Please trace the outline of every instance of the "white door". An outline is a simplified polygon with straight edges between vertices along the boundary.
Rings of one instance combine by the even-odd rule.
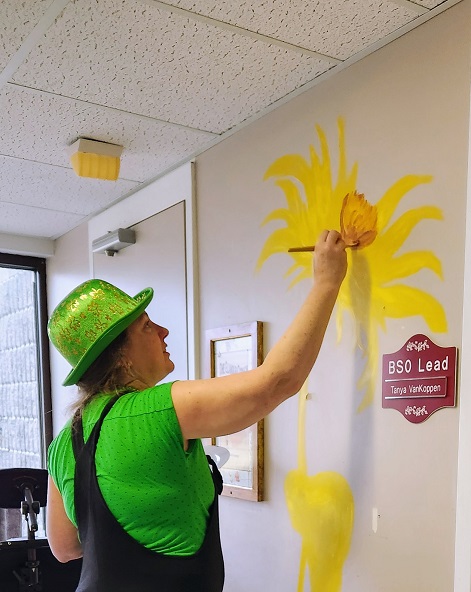
[[[102,254],[94,253],[93,258],[94,277],[109,281],[133,297],[146,287],[153,287],[154,297],[147,310],[151,319],[169,330],[169,335],[166,339],[167,347],[176,368],[165,380],[187,379],[189,375],[188,364],[187,292],[186,277],[185,236],[185,202],[180,202],[155,215],[132,226],[136,233],[136,243],[118,252],[112,257]]]

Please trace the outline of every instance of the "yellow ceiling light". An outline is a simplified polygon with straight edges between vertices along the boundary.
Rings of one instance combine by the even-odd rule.
[[[67,148],[67,149],[73,169],[78,176],[106,180],[117,180],[119,175],[120,165],[120,158],[123,148],[122,146],[94,140],[81,138]]]

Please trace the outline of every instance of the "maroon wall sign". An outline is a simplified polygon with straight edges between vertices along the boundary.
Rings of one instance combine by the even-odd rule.
[[[413,423],[421,423],[437,410],[442,408],[455,406],[457,354],[457,347],[441,347],[432,342],[426,335],[418,334],[410,338],[398,352],[383,355],[382,370],[382,407],[395,409],[402,413],[406,419]]]

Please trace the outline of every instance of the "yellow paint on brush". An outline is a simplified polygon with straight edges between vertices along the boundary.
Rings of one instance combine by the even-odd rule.
[[[354,247],[358,249],[371,245],[377,235],[377,210],[376,206],[372,205],[365,199],[364,195],[355,191],[347,194],[344,198],[340,214],[340,231],[342,238],[347,246]]]
[[[342,583],[342,569],[349,552],[354,518],[354,499],[349,485],[346,479],[338,473],[331,471],[322,472],[312,476],[307,476],[305,446],[305,407],[307,392],[306,382],[299,393],[298,469],[289,472],[285,481],[285,496],[293,528],[300,534],[302,540],[298,592],[303,592],[306,568],[309,574],[311,592],[340,592]]]

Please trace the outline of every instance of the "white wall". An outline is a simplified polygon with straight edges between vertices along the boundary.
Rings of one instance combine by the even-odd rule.
[[[412,335],[423,332],[439,345],[461,347],[469,111],[471,2],[465,1],[280,108],[199,157],[196,162],[202,337],[204,329],[255,320],[266,322],[266,344],[269,349],[290,320],[308,288],[307,282],[290,291],[283,275],[291,264],[287,255],[272,256],[257,275],[254,266],[267,237],[277,225],[260,226],[265,217],[278,207],[286,207],[284,196],[272,180],[262,181],[267,168],[278,158],[287,154],[301,154],[308,159],[310,145],[319,146],[314,125],[319,124],[326,133],[334,171],[338,165],[337,117],[345,119],[348,165],[359,164],[358,187],[374,204],[395,181],[407,174],[432,174],[433,182],[416,188],[404,197],[396,214],[425,205],[435,205],[443,211],[444,221],[422,221],[413,231],[401,251],[432,250],[443,264],[444,281],[426,269],[404,281],[434,295],[444,306],[448,321],[448,332],[434,334],[420,316],[387,320],[385,331],[379,330],[380,354],[396,352]],[[344,590],[351,592],[447,592],[453,589],[459,407],[439,411],[421,424],[413,425],[396,411],[381,408],[381,376],[377,380],[374,404],[361,413],[356,412],[361,396],[355,385],[364,363],[355,345],[353,330],[348,325],[338,345],[333,322],[309,384],[314,394],[307,407],[307,451],[310,476],[328,469],[346,476],[355,496],[355,523],[350,554],[344,568]],[[284,495],[284,478],[297,464],[297,399],[292,399],[270,415],[266,423],[266,479],[267,501],[259,504],[224,498],[221,502],[221,520],[228,578],[225,592],[297,589],[301,540],[291,525]],[[378,508],[380,518],[376,535],[372,528],[372,508]],[[209,363],[203,337],[203,372],[208,372]]]
[[[422,331],[442,346],[458,346],[462,355],[469,351],[467,319],[462,343],[462,321],[469,120],[471,1],[465,1],[259,120],[199,157],[196,162],[200,275],[201,320],[198,345],[202,348],[201,375],[209,372],[208,352],[203,336],[206,329],[255,320],[264,321],[266,350],[278,339],[309,288],[305,282],[290,290],[283,275],[289,265],[289,256],[272,256],[257,275],[254,270],[257,257],[273,227],[260,227],[265,216],[285,203],[282,194],[272,181],[262,181],[268,166],[282,155],[293,153],[308,156],[309,144],[318,145],[314,126],[319,123],[327,135],[334,171],[337,164],[337,117],[345,118],[348,164],[359,163],[358,186],[374,204],[399,177],[410,173],[433,174],[433,182],[409,193],[399,212],[432,203],[443,210],[444,222],[423,221],[408,239],[407,250],[432,250],[443,263],[444,281],[424,269],[411,282],[434,295],[445,307],[449,330],[444,334],[432,334],[421,317],[390,320],[380,338],[380,354],[397,351],[409,336]],[[355,497],[355,521],[351,551],[344,568],[344,590],[351,592],[450,592],[453,588],[459,415],[462,434],[459,511],[469,526],[469,428],[469,404],[437,412],[421,425],[411,425],[397,411],[381,409],[379,375],[374,404],[361,413],[356,411],[361,395],[354,386],[363,366],[349,324],[339,344],[332,324],[310,382],[312,397],[307,406],[307,449],[309,474],[331,469],[347,477]],[[226,498],[221,499],[221,525],[227,572],[226,592],[285,591],[297,589],[301,540],[290,524],[283,488],[286,474],[296,466],[298,405],[296,398],[280,406],[266,421],[265,478],[266,501],[258,503]],[[134,223],[159,210],[149,189],[90,223],[90,238],[84,226],[60,239],[48,267],[50,305],[88,274],[88,243],[108,230]],[[455,592],[470,592],[470,534],[462,529],[457,539],[456,570],[461,583]],[[53,358],[54,416],[60,415],[64,399],[57,379],[67,374]],[[372,530],[372,507],[377,507],[381,516],[376,534]],[[460,396],[468,390],[470,379],[464,371]]]
[[[463,334],[461,357],[460,409],[458,471],[457,494],[456,531],[455,560],[455,592],[470,592],[471,588],[471,399],[469,395],[471,388],[471,365],[467,363],[471,355],[471,214],[471,178],[469,174],[471,167],[471,151],[468,155],[468,200],[465,250],[466,254],[465,267]],[[471,126],[470,129],[470,143],[471,147]]]
[[[49,316],[60,301],[79,284],[89,278],[88,231],[86,222],[55,241],[55,252],[53,257],[47,259],[47,292]],[[53,431],[55,436],[62,427],[69,415],[67,408],[72,402],[73,390],[69,387],[63,387],[62,383],[70,370],[70,366],[51,344],[50,349],[51,379],[53,419]]]

